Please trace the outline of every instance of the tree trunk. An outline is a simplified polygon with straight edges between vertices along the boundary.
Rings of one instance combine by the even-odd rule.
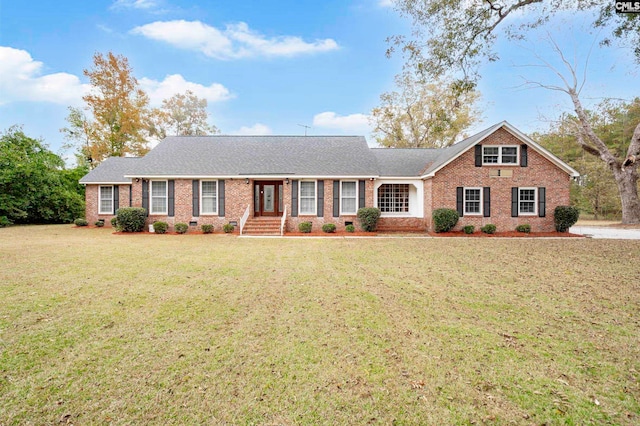
[[[638,187],[637,189],[638,176],[636,168],[629,168],[623,171],[614,166],[612,169],[618,188],[621,200],[622,208],[622,224],[640,224],[640,200],[638,196]]]

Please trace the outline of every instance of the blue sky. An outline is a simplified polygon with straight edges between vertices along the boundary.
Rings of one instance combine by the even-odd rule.
[[[402,57],[385,58],[387,36],[409,32],[409,24],[394,11],[390,0],[341,0],[183,1],[179,0],[29,1],[0,0],[0,131],[20,123],[29,136],[43,138],[55,152],[60,150],[64,139],[58,129],[66,125],[67,106],[81,106],[87,81],[81,72],[92,65],[92,54],[111,51],[127,56],[136,76],[155,106],[173,94],[189,89],[208,100],[212,122],[225,134],[305,134],[302,125],[311,126],[308,134],[364,134],[373,146],[367,117],[382,92],[394,89],[394,76],[402,70]],[[480,85],[482,121],[471,130],[479,130],[504,119],[527,133],[547,126],[541,116],[552,118],[571,107],[564,94],[538,89],[521,89],[522,75],[534,80],[552,81],[553,77],[545,69],[513,66],[536,63],[531,48],[547,59],[551,56],[535,33],[519,45],[502,41],[497,45],[502,61],[483,66]],[[627,48],[594,49],[590,62],[588,84],[583,94],[587,105],[605,96],[629,99],[638,95],[637,75]],[[593,40],[600,36],[584,32],[592,17],[571,15],[554,21],[549,27],[555,39],[581,63]]]

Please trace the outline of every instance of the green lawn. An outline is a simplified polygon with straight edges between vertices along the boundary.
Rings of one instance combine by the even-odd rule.
[[[640,241],[496,239],[243,239],[227,235],[113,235],[110,229],[76,228],[68,225],[0,228],[0,425],[25,424],[400,424],[640,424]]]

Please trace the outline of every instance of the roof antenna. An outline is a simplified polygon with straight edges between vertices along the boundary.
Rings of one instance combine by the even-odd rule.
[[[299,124],[297,125],[305,128],[305,133],[304,135],[306,138],[307,134],[307,129],[309,129],[312,127],[310,126],[305,125],[301,124]]]

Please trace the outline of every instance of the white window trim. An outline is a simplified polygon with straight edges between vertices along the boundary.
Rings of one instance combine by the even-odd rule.
[[[381,217],[398,218],[424,218],[424,181],[420,180],[406,179],[379,179],[374,182],[373,195],[373,205],[379,208],[378,191],[383,184],[405,183],[414,187],[415,191],[415,197],[412,195],[413,191],[410,187],[409,196],[409,212],[405,214],[381,212]]]
[[[298,186],[298,216],[310,216],[317,215],[317,180],[300,180]],[[313,212],[302,212],[301,209],[302,202],[301,190],[302,186],[302,182],[314,182],[314,193],[313,200],[314,198],[313,207]],[[307,198],[309,197],[304,197]]]
[[[98,213],[101,214],[107,214],[112,215],[114,212],[114,203],[115,199],[114,194],[115,189],[113,185],[101,185],[99,186],[98,209]],[[102,208],[102,188],[107,188],[105,187],[110,187],[111,189],[111,202],[109,211],[103,211]]]
[[[518,187],[518,216],[537,216],[538,212],[538,188],[534,187]],[[520,212],[521,202],[521,190],[534,190],[534,198],[533,202],[534,204],[534,212]]]
[[[519,166],[520,162],[520,145],[482,145],[482,162],[483,166],[495,166],[499,165],[504,166]],[[516,148],[516,163],[502,163],[502,148]],[[498,163],[485,163],[485,156],[484,152],[485,148],[498,148]]]
[[[218,216],[218,200],[219,194],[218,190],[219,190],[218,180],[201,180],[199,187],[199,212],[201,216]],[[216,182],[216,193],[214,205],[214,212],[203,212],[202,207],[203,209],[203,205],[202,184],[204,182]]]
[[[463,190],[463,211],[465,216],[482,216],[483,214],[483,188],[479,187],[464,187]],[[466,207],[466,203],[467,201],[466,196],[466,191],[469,190],[478,190],[480,194],[479,205],[479,212],[467,212]]]
[[[149,205],[150,215],[168,215],[168,180],[149,180]],[[165,182],[165,197],[164,195],[165,200],[164,211],[159,212],[157,211],[153,211],[153,182]]]
[[[349,216],[349,215],[353,216],[357,215],[358,208],[359,188],[359,182],[356,180],[340,180],[340,193],[339,197],[340,201],[340,215]],[[343,202],[343,198],[342,191],[343,187],[342,185],[346,182],[350,182],[355,183],[355,196],[353,197],[355,200],[355,212],[347,212],[343,210],[344,203]]]

